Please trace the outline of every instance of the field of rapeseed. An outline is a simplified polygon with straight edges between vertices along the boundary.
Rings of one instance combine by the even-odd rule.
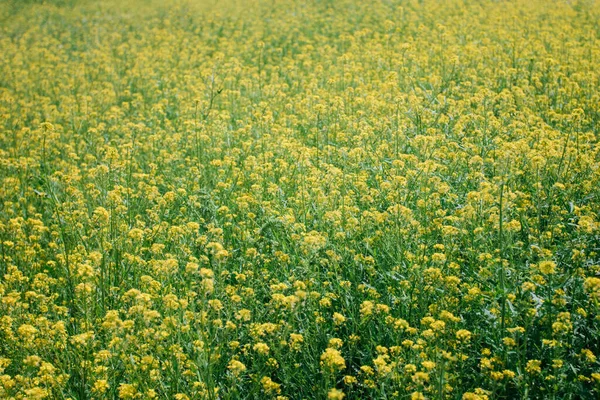
[[[600,390],[600,3],[592,1],[409,0],[365,1],[219,0],[37,1],[0,1],[0,399],[598,399]]]

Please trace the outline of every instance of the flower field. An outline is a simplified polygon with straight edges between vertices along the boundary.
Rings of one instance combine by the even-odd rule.
[[[544,0],[381,0],[252,0],[0,1],[0,399],[599,399],[600,391],[600,2]]]

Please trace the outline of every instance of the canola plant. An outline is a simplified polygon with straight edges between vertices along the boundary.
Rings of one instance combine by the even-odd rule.
[[[600,394],[600,6],[596,1],[389,0],[339,1],[248,0],[2,1],[0,8],[0,399],[597,399]]]

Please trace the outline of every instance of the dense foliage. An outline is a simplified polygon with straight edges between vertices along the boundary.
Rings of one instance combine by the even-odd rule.
[[[437,399],[598,398],[600,389],[600,4],[590,1],[394,1],[233,1],[69,1],[0,1],[0,398],[47,399],[304,399],[433,398]]]

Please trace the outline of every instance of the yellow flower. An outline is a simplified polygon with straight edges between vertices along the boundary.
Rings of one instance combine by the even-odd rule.
[[[34,388],[25,389],[24,391],[27,399],[37,400],[46,399],[49,394],[47,390],[39,387],[32,387]]]
[[[581,352],[582,357],[588,362],[588,363],[593,364],[597,361],[597,358],[591,350],[587,349],[583,349]]]
[[[269,377],[264,376],[261,380],[261,383],[265,392],[270,394],[274,393],[275,394],[279,394],[281,391],[280,387],[281,385],[276,383]]]
[[[320,364],[323,370],[330,373],[336,372],[342,370],[346,368],[346,364],[344,359],[339,351],[335,349],[331,348],[327,348],[322,354],[320,358],[321,360]]]
[[[221,301],[216,299],[211,299],[213,300],[209,300],[208,303],[211,308],[216,311],[219,311],[223,309],[223,305]]]
[[[133,399],[137,397],[138,393],[135,385],[122,383],[119,386],[118,390],[119,398],[124,399]]]
[[[541,273],[548,275],[553,274],[555,273],[556,265],[557,264],[552,261],[543,261],[538,264],[538,267]]]
[[[238,376],[246,370],[246,366],[238,360],[234,359],[233,359],[229,362],[228,367],[228,368],[232,373],[233,375],[237,377]]]
[[[516,375],[514,371],[508,370],[503,370],[502,372],[505,378],[509,379],[513,379]]]
[[[424,361],[420,364],[428,371],[429,371],[433,370],[436,366],[436,363],[431,361]]]
[[[410,374],[416,373],[417,369],[416,365],[412,364],[406,364],[404,367],[404,369],[405,373]]]
[[[330,400],[343,400],[345,396],[345,394],[340,390],[333,388],[328,393],[328,397],[326,397]]]
[[[427,383],[429,380],[429,374],[424,372],[415,372],[417,373],[413,374],[411,378],[413,382],[419,385],[421,385]]]
[[[460,341],[466,342],[470,340],[472,336],[471,332],[467,330],[463,329],[461,329],[456,332],[456,338]]]
[[[594,298],[599,301],[600,301],[600,278],[596,277],[589,277],[585,279],[584,284],[584,288],[586,292],[590,295],[590,297]]]
[[[541,372],[541,361],[537,360],[529,360],[526,365],[526,371],[531,374],[536,374]]]
[[[367,318],[373,314],[373,310],[375,306],[373,302],[369,301],[365,301],[361,304],[360,311],[361,315],[363,318]]]
[[[138,228],[134,228],[129,231],[128,236],[131,239],[136,242],[138,242],[142,241],[144,234],[143,230],[142,230]]]
[[[266,355],[268,354],[270,349],[268,345],[262,342],[258,342],[260,343],[256,343],[253,347],[253,350],[262,355]]]
[[[304,340],[303,335],[299,334],[292,333],[290,336],[289,345],[291,349],[296,351],[300,350],[300,348]]]
[[[107,380],[101,379],[94,382],[92,389],[93,392],[99,394],[103,394],[108,390],[109,386]]]
[[[475,393],[469,392],[463,393],[462,400],[487,400],[488,398],[488,396],[483,396]]]
[[[337,312],[336,311],[333,315],[333,317],[334,325],[338,326],[343,324],[346,320],[346,318],[341,314]]]

